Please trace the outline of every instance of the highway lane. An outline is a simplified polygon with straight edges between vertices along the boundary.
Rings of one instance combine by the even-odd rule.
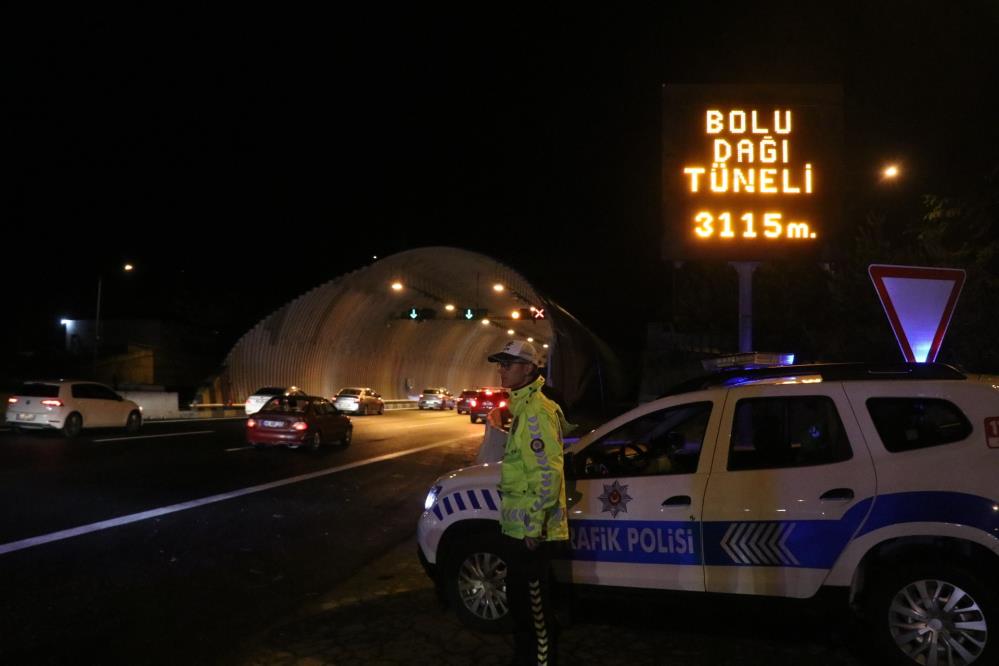
[[[361,460],[482,433],[482,427],[450,412],[397,411],[380,416],[354,417],[354,441],[350,447],[325,446],[319,451],[278,449],[256,450],[246,446],[244,436],[245,420],[148,423],[137,438],[118,431],[95,431],[73,441],[54,433],[0,434],[0,544],[162,507],[222,494],[354,463]]]
[[[245,638],[286,616],[383,552],[411,536],[427,489],[436,476],[472,461],[483,429],[452,413],[396,412],[380,417],[357,417],[352,447],[318,452],[244,449],[241,421],[147,425],[143,435],[168,435],[126,440],[121,433],[89,433],[81,440],[67,441],[56,436],[0,434],[0,545],[222,493],[251,489],[248,494],[77,536],[0,554],[0,580],[5,581],[0,601],[0,663],[225,663]],[[366,462],[410,450],[417,452],[378,462]],[[293,482],[256,490],[254,486],[289,480]]]

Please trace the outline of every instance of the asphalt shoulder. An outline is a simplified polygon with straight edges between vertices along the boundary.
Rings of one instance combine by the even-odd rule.
[[[746,666],[781,665],[858,666],[870,663],[857,655],[866,652],[851,623],[844,621],[842,612],[788,610],[783,604],[769,604],[747,599],[722,601],[702,595],[695,603],[678,603],[674,597],[653,604],[619,599],[576,599],[571,602],[572,623],[561,631],[558,664],[607,666],[612,664],[647,665],[715,666],[723,664]],[[453,611],[442,607],[433,586],[417,560],[415,537],[411,537],[376,559],[291,618],[280,620],[249,644],[236,663],[245,666],[311,666],[330,663],[339,666],[395,666],[425,664],[492,666],[509,664],[514,651],[511,636],[476,633],[460,625]]]

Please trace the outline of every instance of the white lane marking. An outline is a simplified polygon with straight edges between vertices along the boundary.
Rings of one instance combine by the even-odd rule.
[[[373,458],[242,489],[106,520],[0,545],[0,555],[5,554],[94,532],[121,526],[215,503],[325,476],[379,462],[385,461],[467,440],[474,436],[466,436],[400,452],[381,455]]]
[[[103,443],[125,441],[141,439],[162,438],[180,436],[185,436],[207,434],[214,434],[217,432],[212,430],[213,431],[187,431],[183,432],[154,435],[149,435],[126,437],[116,438],[94,439],[93,442],[98,443]]]
[[[241,446],[243,447],[238,447],[226,449],[223,451],[228,452],[233,452],[253,450],[253,447],[249,446]]]

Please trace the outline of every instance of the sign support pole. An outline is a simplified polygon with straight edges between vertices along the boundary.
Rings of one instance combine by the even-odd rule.
[[[752,275],[761,262],[730,262],[731,266],[737,271],[739,279],[739,353],[751,352],[753,348],[752,337]]]

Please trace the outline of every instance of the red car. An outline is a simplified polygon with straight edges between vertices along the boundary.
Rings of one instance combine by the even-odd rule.
[[[466,414],[470,413],[470,404],[472,400],[476,399],[478,392],[476,389],[465,389],[460,394],[456,403],[456,412],[459,414]]]
[[[352,436],[352,425],[349,417],[342,414],[327,400],[319,397],[301,396],[275,396],[245,422],[247,443],[256,448],[268,446],[285,446],[292,449],[305,445],[314,450],[327,443],[337,442],[345,447],[350,444]]]
[[[476,396],[468,400],[470,420],[472,424],[480,421],[485,422],[487,415],[495,408],[501,409],[504,424],[513,419],[508,407],[509,399],[509,394],[505,389],[489,388],[479,389]]]

